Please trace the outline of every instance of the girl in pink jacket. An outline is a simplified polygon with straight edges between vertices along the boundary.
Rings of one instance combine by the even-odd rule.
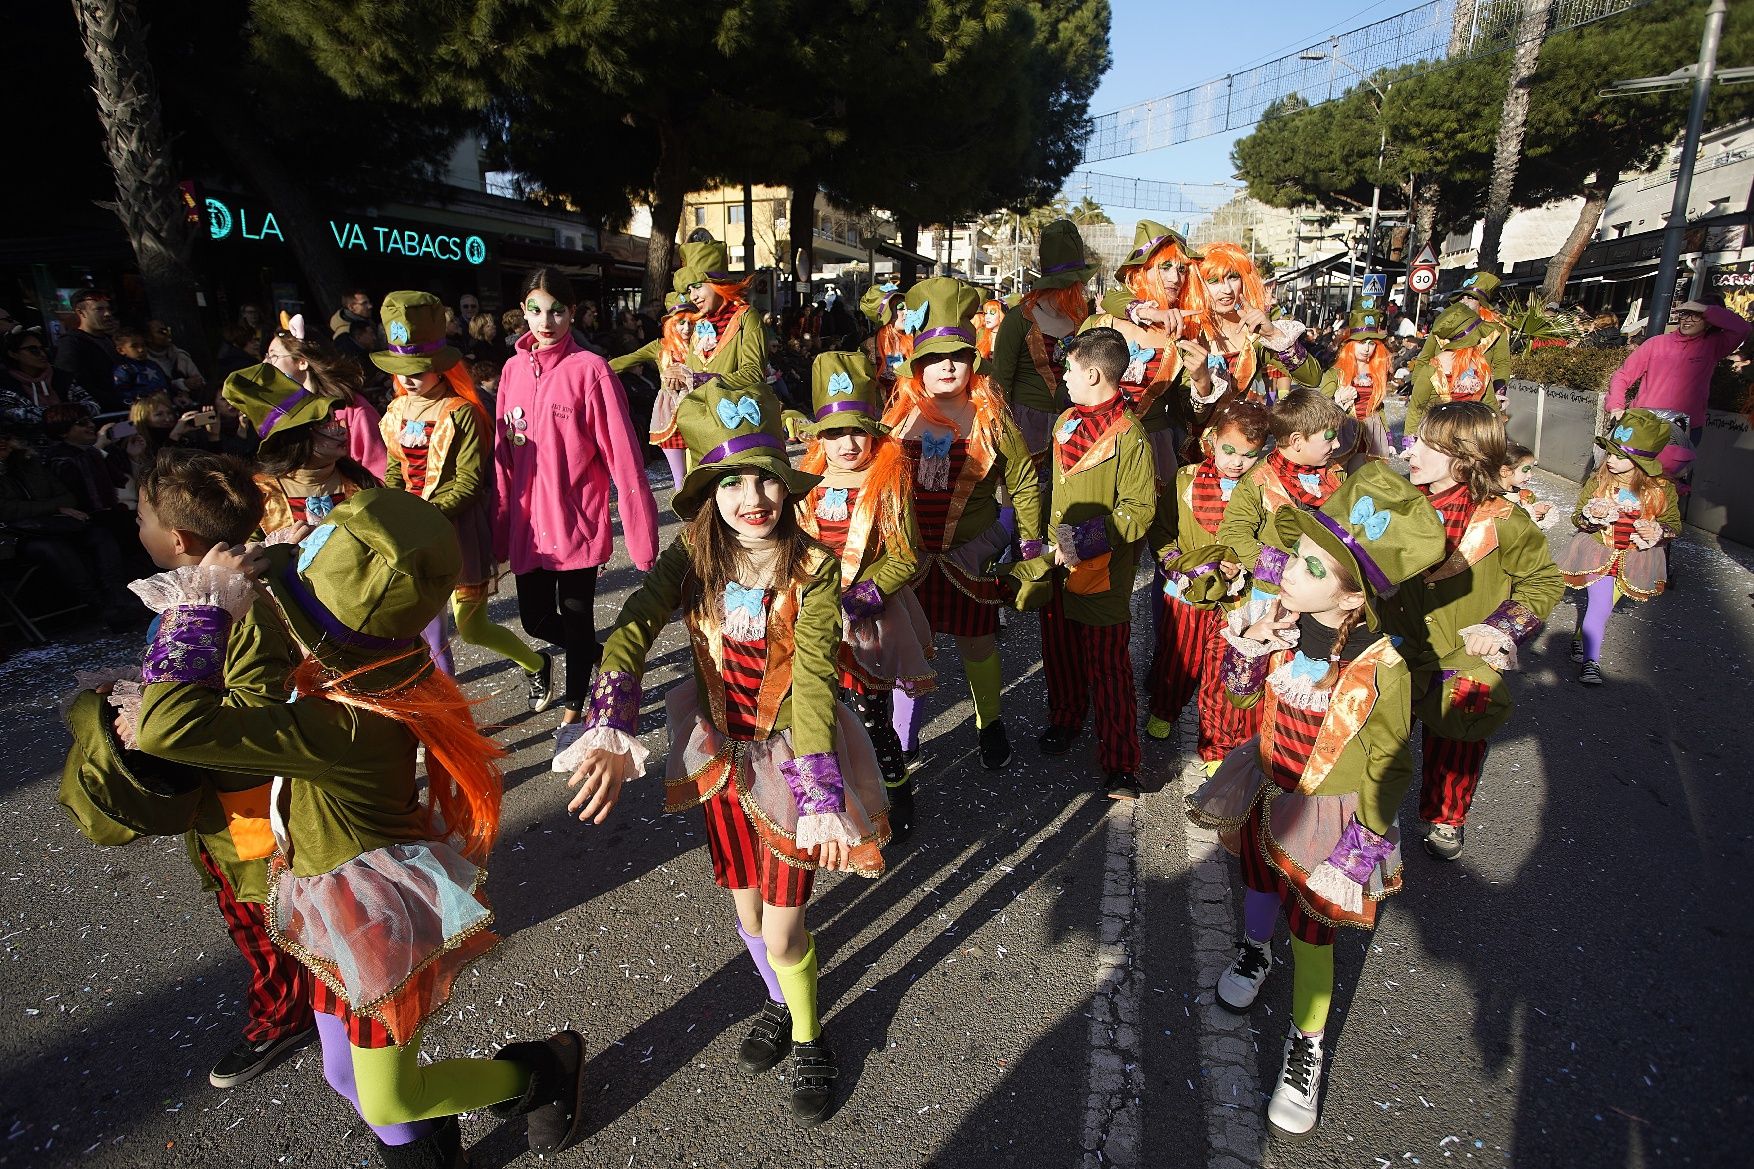
[[[563,729],[577,723],[599,653],[594,624],[594,594],[598,568],[610,559],[613,543],[610,490],[613,486],[630,557],[641,573],[649,571],[658,556],[656,506],[645,475],[642,450],[622,386],[601,357],[576,345],[570,332],[576,298],[569,280],[558,271],[542,268],[528,279],[521,304],[531,330],[519,339],[504,368],[498,391],[494,457],[497,486],[494,529],[495,557],[514,573],[521,625],[530,636],[560,646],[565,658]],[[531,709],[540,711],[552,703],[555,689],[546,670],[532,682]]]

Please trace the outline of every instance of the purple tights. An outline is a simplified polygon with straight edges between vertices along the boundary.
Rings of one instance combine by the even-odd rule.
[[[442,610],[422,632],[422,638],[426,642],[436,667],[446,674],[455,677],[455,666],[449,642],[447,627],[448,614]]]
[[[904,752],[913,751],[917,744],[917,700],[898,687],[892,691],[892,723]]]
[[[761,936],[752,934],[744,930],[739,920],[737,930],[765,984],[769,1000],[776,1003],[785,1002],[779,980],[770,962],[765,941]]]
[[[1280,898],[1274,893],[1246,889],[1244,900],[1244,930],[1248,938],[1257,942],[1266,942],[1272,938],[1281,906]]]
[[[1611,575],[1607,575],[1590,583],[1585,589],[1585,602],[1580,627],[1584,656],[1587,661],[1599,661],[1601,648],[1607,624],[1614,605],[1615,578]]]
[[[674,487],[679,490],[686,478],[686,450],[679,448],[661,448],[670,469]]]
[[[332,1088],[359,1112],[359,1101],[354,1076],[352,1049],[347,1037],[345,1024],[339,1017],[316,1011],[315,1019],[321,1045],[324,1077]],[[385,1146],[399,1146],[412,1143],[427,1135],[434,1126],[430,1120],[384,1126],[368,1126]]]

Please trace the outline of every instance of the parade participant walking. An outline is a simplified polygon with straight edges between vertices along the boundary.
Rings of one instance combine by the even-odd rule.
[[[1485,358],[1495,373],[1493,384],[1502,404],[1505,380],[1508,375],[1511,357],[1509,325],[1495,307],[1501,280],[1491,272],[1475,271],[1466,276],[1458,287],[1453,304],[1461,306],[1479,317],[1483,323],[1480,345],[1485,352]],[[1434,329],[1426,339],[1419,355],[1421,359],[1429,360],[1441,350]]]
[[[996,347],[998,332],[1006,315],[1004,302],[995,298],[984,301],[976,318],[976,352],[984,360],[991,360]]]
[[[1499,327],[1488,323],[1459,300],[1446,307],[1434,320],[1427,346],[1431,354],[1422,356],[1411,365],[1413,386],[1404,423],[1403,435],[1416,435],[1429,408],[1448,402],[1484,402],[1496,406],[1496,397],[1488,397],[1497,375],[1489,355],[1500,341]]]
[[[301,315],[283,319],[283,326],[269,343],[264,360],[301,386],[307,387],[319,396],[336,400],[331,416],[348,430],[347,456],[382,481],[387,469],[386,443],[380,432],[380,415],[364,395],[363,373],[357,362],[342,355],[330,347],[306,338],[306,325]]]
[[[1451,862],[1462,852],[1466,818],[1482,775],[1490,738],[1509,718],[1513,702],[1504,674],[1519,667],[1520,650],[1538,633],[1565,590],[1543,532],[1524,511],[1501,494],[1499,471],[1506,460],[1503,422],[1494,410],[1483,403],[1450,403],[1429,411],[1409,452],[1411,482],[1426,494],[1446,525],[1446,560],[1421,576],[1420,585],[1402,590],[1386,608],[1386,627],[1401,638],[1399,648],[1415,677],[1415,712],[1423,727],[1420,818],[1431,826],[1423,846],[1435,858]]]
[[[975,353],[973,318],[982,301],[978,290],[951,278],[932,278],[909,289],[903,308],[914,327],[912,359],[883,420],[903,443],[914,470],[913,495],[923,569],[913,586],[935,632],[955,637],[973,698],[983,767],[997,770],[1011,759],[1011,747],[1001,716],[1001,669],[997,647],[998,609],[1007,599],[992,569],[1012,540],[999,518],[996,491],[1002,481],[1015,508],[1020,549],[1026,559],[1041,554],[1041,504],[1038,481],[1027,444],[1007,411],[998,387],[987,377]],[[911,723],[903,747],[913,748]],[[1004,328],[1024,314],[1008,314]]]
[[[391,376],[396,394],[381,421],[382,439],[390,454],[385,486],[410,491],[438,507],[455,526],[463,565],[450,604],[461,638],[513,661],[526,673],[529,704],[533,710],[545,709],[553,696],[551,655],[532,649],[514,634],[489,619],[485,603],[497,588],[497,565],[493,559],[491,442],[493,430],[478,393],[461,364],[461,352],[445,343],[445,307],[438,297],[424,292],[398,291],[385,295],[381,310],[388,349],[370,354],[373,364]],[[456,675],[442,612],[423,634],[441,670]]]
[[[1537,461],[1533,451],[1519,443],[1509,442],[1506,447],[1506,460],[1500,476],[1501,493],[1520,507],[1543,529],[1551,527],[1559,517],[1559,510],[1552,502],[1539,500],[1531,486],[1533,474]]]
[[[889,838],[883,780],[868,736],[834,695],[842,633],[841,566],[800,527],[796,506],[821,480],[787,463],[780,403],[762,384],[733,390],[714,383],[683,400],[680,425],[697,463],[672,502],[686,526],[625,605],[607,643],[584,734],[556,763],[577,766],[567,783],[578,791],[567,807],[582,820],[603,823],[626,780],[642,773],[648,753],[637,739],[643,676],[653,643],[679,608],[689,626],[695,677],[665,695],[671,741],[665,778],[667,811],[704,807],[715,882],[732,893],[740,934],[769,995],[739,1053],[740,1067],[754,1075],[793,1055],[791,1111],[806,1127],[822,1122],[834,1105],[837,1064],[822,1036],[817,1001],[818,953],[804,917],[818,867],[875,877],[884,867],[879,849]]]
[[[1336,926],[1373,929],[1379,902],[1400,890],[1402,861],[1396,813],[1410,780],[1411,676],[1390,638],[1353,638],[1360,623],[1376,631],[1383,596],[1443,558],[1444,526],[1428,501],[1383,463],[1369,463],[1351,476],[1320,510],[1288,509],[1276,518],[1279,540],[1290,552],[1276,597],[1252,602],[1229,617],[1224,677],[1234,702],[1261,707],[1260,735],[1229,754],[1209,781],[1188,799],[1190,820],[1217,831],[1242,861],[1244,935],[1234,962],[1218,977],[1217,1003],[1237,1013],[1252,1007],[1273,965],[1271,940],[1282,908],[1290,930],[1293,967],[1291,1018],[1282,1067],[1266,1111],[1268,1125],[1278,1136],[1300,1138],[1317,1128],[1325,1026],[1333,993]],[[1326,658],[1312,657],[1299,647],[1332,630]]]
[[[1249,254],[1235,243],[1220,242],[1206,246],[1194,264],[1190,303],[1198,305],[1195,323],[1199,331],[1195,361],[1189,373],[1193,382],[1196,425],[1203,426],[1206,413],[1227,394],[1236,393],[1269,407],[1288,391],[1292,382],[1305,386],[1319,386],[1322,371],[1318,362],[1306,352],[1302,341],[1303,327],[1297,320],[1272,320],[1272,304]]]
[[[904,298],[894,277],[868,290],[860,300],[860,311],[875,327],[873,335],[875,349],[872,358],[886,404],[893,392],[897,378],[906,375],[906,364],[911,354],[912,338],[903,328],[905,321],[898,318],[898,311],[904,304]]]
[[[264,500],[262,531],[269,534],[301,523],[316,523],[356,492],[378,484],[368,472],[346,455],[349,432],[331,416],[338,402],[292,380],[274,366],[263,362],[228,375],[221,392],[230,405],[249,420],[259,438],[255,480]]]
[[[892,694],[902,693],[911,701],[934,686],[932,629],[909,583],[917,572],[919,539],[913,513],[911,470],[900,445],[879,420],[884,406],[875,369],[861,353],[828,352],[817,356],[812,369],[812,420],[802,428],[810,443],[799,469],[823,478],[804,498],[798,515],[803,529],[837,557],[841,572],[842,639],[839,654],[840,697],[858,716],[871,739],[889,793],[891,826],[897,841],[907,834],[913,822],[914,793],[907,759],[893,722]]]
[[[1685,414],[1694,448],[1703,437],[1712,375],[1718,362],[1739,348],[1754,331],[1754,323],[1724,306],[1685,301],[1674,309],[1675,330],[1655,336],[1631,351],[1611,380],[1605,406],[1611,418],[1617,419],[1633,401],[1641,409]],[[1672,480],[1687,473],[1694,457],[1691,449],[1678,445],[1666,445],[1661,458],[1664,473]]]
[[[1043,659],[1048,691],[1049,725],[1037,741],[1044,756],[1064,755],[1079,736],[1087,712],[1094,711],[1099,760],[1109,798],[1137,800],[1140,753],[1137,729],[1136,689],[1130,654],[1130,605],[1140,543],[1151,523],[1158,496],[1150,442],[1119,388],[1131,359],[1126,339],[1114,329],[1095,329],[1075,335],[1065,346],[1065,383],[1072,405],[1055,423],[1051,455],[1048,524],[1053,553],[1016,565],[1012,573],[1025,582],[1018,596],[1019,607],[1029,607],[1032,595],[1047,601],[1041,616]]]
[[[502,373],[497,401],[498,431],[492,442],[495,473],[493,561],[508,565],[515,576],[520,622],[529,636],[561,647],[564,656],[563,729],[577,725],[599,652],[593,616],[597,572],[614,551],[609,499],[612,486],[629,555],[638,571],[649,572],[657,556],[657,509],[644,472],[642,446],[634,429],[624,390],[602,358],[576,346],[571,329],[575,295],[569,279],[553,269],[539,269],[528,278],[522,299],[530,331],[520,338]],[[531,707],[546,706],[549,698],[532,687]]]
[[[1558,561],[1566,586],[1586,591],[1573,644],[1573,660],[1580,663],[1578,682],[1596,687],[1603,683],[1599,663],[1606,627],[1614,607],[1623,596],[1642,603],[1662,593],[1667,583],[1667,544],[1680,534],[1679,496],[1674,482],[1666,475],[1660,457],[1672,434],[1668,420],[1640,408],[1625,411],[1607,436],[1595,439],[1608,455],[1582,490],[1571,521],[1578,530]]]
[[[673,490],[680,487],[686,472],[686,444],[675,425],[676,407],[682,398],[693,389],[693,380],[687,364],[694,322],[694,306],[677,291],[665,296],[665,312],[660,322],[657,339],[610,361],[610,368],[619,375],[643,361],[652,363],[659,373],[659,389],[654,400],[648,432],[649,441],[661,451],[671,472]]]
[[[1040,276],[1015,310],[1004,315],[995,343],[989,376],[1003,392],[1013,420],[1022,434],[1038,475],[1044,472],[1052,439],[1052,428],[1064,405],[1059,393],[1064,379],[1063,343],[1075,333],[1092,310],[1084,285],[1099,269],[1087,260],[1083,242],[1075,224],[1062,218],[1041,228],[1039,266]],[[907,323],[917,341],[921,329],[910,319]]]
[[[1386,344],[1387,335],[1381,314],[1372,308],[1349,314],[1347,334],[1334,365],[1323,375],[1321,390],[1356,420],[1356,442],[1343,451],[1342,460],[1353,470],[1368,459],[1389,459],[1394,451],[1383,408],[1391,388],[1391,357]]]

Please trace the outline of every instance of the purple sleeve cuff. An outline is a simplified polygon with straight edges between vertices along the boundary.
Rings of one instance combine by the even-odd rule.
[[[1280,586],[1284,569],[1289,562],[1290,556],[1289,551],[1270,545],[1263,545],[1251,574],[1254,582],[1258,584],[1269,584],[1276,589]]]
[[[224,607],[216,605],[183,605],[166,608],[159,618],[156,633],[147,647],[142,667],[142,679],[144,683],[165,682],[196,683],[217,689],[222,687],[226,647],[233,619]]]
[[[1289,370],[1294,369],[1302,365],[1308,359],[1308,352],[1301,338],[1293,339],[1289,347],[1276,353],[1276,357]]]
[[[1365,827],[1355,818],[1349,821],[1327,862],[1356,884],[1363,886],[1380,862],[1393,851],[1393,843]]]
[[[1506,600],[1482,623],[1506,635],[1519,647],[1524,644],[1541,629],[1543,622],[1528,606],[1513,600]]]
[[[631,735],[637,735],[642,692],[639,677],[621,670],[600,673],[592,689],[590,708],[584,721],[586,730],[603,726]]]
[[[1092,559],[1111,550],[1104,516],[1095,516],[1073,527],[1075,551],[1080,561]]]
[[[841,607],[846,617],[853,620],[872,618],[881,613],[885,607],[887,601],[873,580],[865,580],[843,591],[841,595]]]
[[[1251,658],[1227,642],[1221,664],[1221,680],[1228,693],[1239,698],[1258,694],[1262,691],[1271,668],[1273,655],[1267,652]]]
[[[1043,554],[1043,542],[1039,540],[1022,540],[1019,545],[1020,557],[1025,560],[1033,559]]]
[[[814,815],[835,814],[844,811],[844,787],[835,752],[824,752],[815,754],[798,756],[781,763],[781,772],[796,799],[799,819]]]

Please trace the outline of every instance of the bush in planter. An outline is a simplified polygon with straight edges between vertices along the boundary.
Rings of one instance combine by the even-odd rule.
[[[1624,361],[1629,351],[1550,346],[1533,349],[1511,357],[1510,377],[1547,385],[1564,386],[1572,389],[1602,393],[1606,392],[1611,377]]]

